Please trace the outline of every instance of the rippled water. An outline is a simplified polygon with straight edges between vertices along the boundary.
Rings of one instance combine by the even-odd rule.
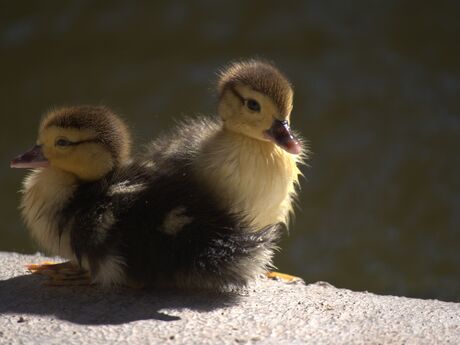
[[[0,169],[2,192],[0,199],[1,215],[0,250],[35,252],[17,212],[19,186],[25,172],[9,170],[8,163],[11,158],[33,144],[40,115],[55,104],[102,103],[114,107],[132,126],[140,145],[172,125],[175,119],[194,113],[214,114],[215,100],[213,85],[216,70],[230,60],[242,57],[261,56],[274,60],[291,79],[297,91],[292,123],[309,140],[313,153],[309,165],[303,169],[305,175],[295,223],[286,237],[276,261],[280,270],[301,276],[307,281],[326,280],[341,287],[385,293],[460,301],[460,24],[458,18],[460,3],[456,1],[421,2],[417,1],[351,1],[298,2],[294,5],[265,2],[258,4],[235,0],[222,2],[206,1],[173,1],[140,3],[116,1],[103,5],[88,1],[62,2],[2,2],[0,28],[1,116],[0,157],[4,163]]]

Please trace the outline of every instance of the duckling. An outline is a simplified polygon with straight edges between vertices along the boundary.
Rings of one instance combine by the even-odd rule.
[[[203,117],[185,120],[176,130],[161,137],[151,144],[148,155],[149,159],[174,162],[177,168],[191,164],[193,173],[202,184],[213,190],[220,205],[240,214],[244,214],[252,229],[260,229],[271,224],[281,223],[287,226],[301,173],[298,166],[306,158],[307,150],[290,128],[290,116],[293,105],[293,89],[286,77],[271,63],[258,60],[249,60],[231,64],[221,71],[217,85],[218,95],[218,119]]]
[[[21,211],[31,235],[42,249],[51,255],[58,255],[70,261],[56,266],[45,264],[31,267],[34,271],[43,272],[58,268],[53,282],[68,284],[93,283],[106,287],[121,285],[149,285],[226,290],[241,287],[269,268],[279,235],[278,225],[271,225],[257,231],[251,229],[244,216],[219,205],[212,192],[199,183],[189,166],[176,167],[168,162],[134,158],[130,156],[131,136],[125,123],[106,106],[79,106],[54,110],[46,115],[40,125],[37,146],[10,162],[13,168],[34,168],[24,183]]]

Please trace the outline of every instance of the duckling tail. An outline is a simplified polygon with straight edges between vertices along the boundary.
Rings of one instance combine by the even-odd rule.
[[[212,239],[208,239],[208,244],[205,250],[198,256],[194,262],[193,269],[186,275],[181,278],[187,279],[183,282],[189,286],[195,286],[218,289],[222,291],[235,290],[246,286],[248,282],[267,272],[269,269],[273,268],[272,259],[282,232],[282,224],[276,224],[265,227],[258,231],[250,231],[244,228],[233,229],[215,233]]]

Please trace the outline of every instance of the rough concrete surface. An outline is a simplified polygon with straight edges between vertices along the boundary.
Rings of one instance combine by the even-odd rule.
[[[301,283],[290,284],[263,278],[252,284],[245,292],[224,295],[215,293],[124,289],[109,292],[93,287],[49,287],[42,285],[43,277],[28,274],[24,268],[25,263],[37,263],[48,259],[39,255],[29,256],[12,253],[0,253],[0,344],[213,344],[242,344],[249,343],[272,344],[460,344],[460,303],[453,303],[388,296],[380,296],[370,293],[338,289],[326,283],[305,284]]]

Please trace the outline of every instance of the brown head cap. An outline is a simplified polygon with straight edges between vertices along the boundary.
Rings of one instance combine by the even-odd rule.
[[[272,64],[268,62],[259,60],[249,60],[231,63],[228,67],[222,70],[219,75],[218,87],[219,97],[221,97],[227,89],[239,84],[245,85],[256,91],[266,95],[271,98],[276,105],[283,116],[288,116],[292,108],[293,92],[292,86],[286,77]]]

